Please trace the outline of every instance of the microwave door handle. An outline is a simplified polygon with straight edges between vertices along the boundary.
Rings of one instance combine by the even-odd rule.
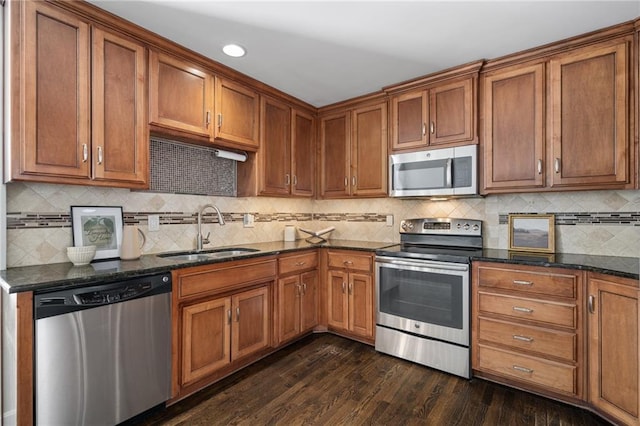
[[[452,159],[448,158],[446,162],[446,172],[445,170],[446,178],[445,187],[450,188],[452,187]]]

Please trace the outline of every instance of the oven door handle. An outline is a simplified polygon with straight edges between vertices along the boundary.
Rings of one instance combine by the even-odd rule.
[[[425,261],[415,262],[400,260],[396,258],[386,257],[376,257],[376,263],[382,264],[388,264],[398,266],[407,266],[419,268],[430,268],[443,270],[460,271],[468,271],[469,269],[468,265],[462,264],[449,263]]]

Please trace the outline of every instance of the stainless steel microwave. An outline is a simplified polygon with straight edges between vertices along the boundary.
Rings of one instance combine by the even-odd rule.
[[[389,168],[389,197],[437,197],[477,195],[477,145],[467,145],[450,148],[445,148],[390,155]]]

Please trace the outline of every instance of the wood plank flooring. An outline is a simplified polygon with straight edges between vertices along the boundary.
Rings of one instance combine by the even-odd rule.
[[[369,346],[329,334],[320,334],[310,336],[176,404],[153,413],[134,423],[143,425],[389,425],[607,425],[605,421],[587,411],[479,379],[467,380],[379,353]]]

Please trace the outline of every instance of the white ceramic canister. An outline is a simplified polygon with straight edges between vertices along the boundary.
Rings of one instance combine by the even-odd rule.
[[[295,227],[291,225],[286,225],[284,231],[284,241],[295,241],[296,237],[296,231]]]

